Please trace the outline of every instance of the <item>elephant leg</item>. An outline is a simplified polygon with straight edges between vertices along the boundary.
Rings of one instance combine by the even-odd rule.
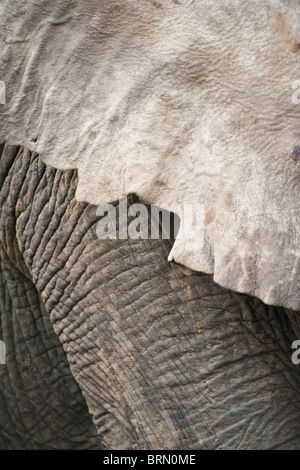
[[[104,445],[110,448],[167,449],[268,449],[275,448],[294,449],[300,446],[300,429],[299,374],[297,368],[291,361],[291,344],[296,337],[288,317],[282,309],[270,307],[251,297],[235,294],[216,285],[208,275],[187,276],[166,261],[170,243],[165,240],[98,240],[96,236],[97,219],[95,207],[77,202],[74,196],[77,182],[76,173],[71,171],[61,172],[44,166],[36,154],[23,150],[12,165],[3,194],[5,212],[14,211],[18,247],[68,357],[71,371],[82,390]],[[13,180],[19,181],[21,174],[23,179],[22,187],[17,188]]]
[[[20,254],[15,234],[14,211],[6,212],[7,206],[2,206],[0,228],[0,253],[1,257],[0,272],[0,339],[4,341],[6,346],[6,365],[0,365],[0,449],[92,449],[99,448],[99,440],[81,392],[70,371],[66,356],[51,323],[38,293],[30,278],[30,274]]]

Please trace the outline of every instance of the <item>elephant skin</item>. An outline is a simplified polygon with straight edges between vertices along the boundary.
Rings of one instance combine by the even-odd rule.
[[[11,0],[0,5],[0,76],[6,85],[7,103],[1,107],[0,139],[37,151],[46,163],[60,169],[78,168],[77,200],[97,204],[105,204],[133,192],[144,202],[166,207],[175,214],[181,204],[203,204],[205,209],[205,244],[198,249],[188,250],[185,243],[176,240],[169,257],[193,270],[213,274],[215,282],[227,288],[256,296],[268,304],[300,310],[300,233],[300,207],[298,203],[300,162],[295,157],[300,144],[299,120],[300,108],[293,86],[300,78],[300,1],[254,0],[248,3],[244,0],[158,1],[105,0],[35,2],[30,0],[17,3]]]
[[[0,6],[0,179],[0,338],[6,344],[6,364],[0,366],[0,448],[175,449],[300,449],[299,369],[291,360],[293,342],[300,338],[299,318],[300,304],[300,207],[298,202],[300,174],[300,112],[297,84],[300,79],[300,1],[196,0],[109,0],[4,1]],[[118,198],[129,195],[129,201],[162,207],[186,220],[180,209],[185,203],[204,208],[204,243],[190,250],[185,239],[98,239],[96,205],[111,203],[119,211]]]
[[[2,147],[1,162],[2,187],[0,194],[1,209],[0,230],[1,263],[6,293],[0,306],[2,338],[7,344],[7,366],[1,366],[1,429],[8,447],[22,446],[28,448],[57,448],[57,428],[60,436],[66,436],[65,419],[69,422],[69,437],[59,445],[71,448],[77,443],[72,434],[77,422],[82,422],[77,447],[92,445],[90,424],[82,418],[84,410],[71,406],[76,389],[65,386],[69,379],[66,367],[62,368],[54,353],[53,341],[49,343],[38,307],[47,313],[66,353],[71,372],[81,389],[104,447],[110,449],[294,449],[300,448],[299,369],[291,360],[293,342],[300,337],[299,313],[265,305],[260,300],[226,290],[213,282],[211,275],[194,273],[188,277],[165,258],[172,245],[169,240],[98,240],[96,230],[99,219],[94,206],[76,201],[77,174],[73,171],[59,171],[45,166],[37,154],[26,149],[6,145]],[[53,395],[62,417],[59,422],[54,420],[52,407],[39,417],[43,400]],[[31,441],[25,428],[14,429],[17,416],[21,423],[32,422],[30,436],[34,436],[36,424],[40,440]],[[48,436],[41,431],[46,418]],[[9,410],[17,408],[19,415],[7,413],[8,404]],[[78,416],[76,421],[68,414],[70,410]]]

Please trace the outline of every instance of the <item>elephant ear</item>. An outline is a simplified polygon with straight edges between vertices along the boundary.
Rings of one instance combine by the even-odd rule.
[[[191,269],[213,274],[216,282],[227,288],[256,296],[267,303],[300,310],[300,223],[299,194],[300,172],[300,54],[299,2],[224,0],[181,1],[163,0],[58,1],[45,2],[8,0],[0,6],[1,61],[0,76],[6,87],[6,104],[0,105],[1,121],[0,138],[8,143],[23,145],[39,153],[46,163],[60,169],[78,168],[77,199],[99,205],[108,203],[130,193],[136,193],[142,201],[164,207],[178,214],[178,208],[190,204],[200,212],[204,207],[204,240],[191,247],[183,236],[176,240],[169,258]],[[185,212],[182,212],[182,227],[185,227]]]

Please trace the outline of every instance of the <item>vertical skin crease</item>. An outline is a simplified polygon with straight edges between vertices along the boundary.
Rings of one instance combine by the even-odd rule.
[[[299,372],[291,360],[291,345],[299,332],[298,313],[268,306],[257,299],[227,290],[214,283],[210,275],[195,274],[188,277],[166,260],[171,242],[164,240],[98,240],[96,236],[96,207],[75,201],[77,175],[75,171],[61,171],[45,166],[37,154],[25,149],[3,145],[1,158],[0,227],[1,280],[1,332],[8,344],[8,359],[6,369],[0,368],[5,380],[1,382],[0,405],[1,446],[12,447],[18,442],[26,448],[58,446],[54,436],[58,431],[50,422],[41,442],[34,441],[35,425],[40,430],[45,420],[64,405],[64,419],[68,420],[66,446],[71,444],[74,429],[82,446],[93,447],[93,438],[87,432],[90,425],[58,344],[48,327],[49,317],[66,353],[71,372],[80,387],[104,446],[111,449],[267,449],[274,448],[295,449],[300,447]],[[38,417],[42,399],[49,397],[49,390],[57,390],[55,405],[28,429],[28,413],[35,409]],[[45,395],[41,395],[36,379],[28,385],[27,354],[36,366],[35,373],[45,378]],[[69,395],[66,391],[66,402],[61,398],[69,384],[72,394],[80,404],[78,412],[67,414]],[[6,415],[5,408],[17,410],[20,426],[15,430],[16,414]],[[56,423],[62,433],[64,428],[62,421]]]
[[[0,450],[21,449],[98,449],[100,442],[78,385],[72,376],[65,353],[58,338],[55,334],[47,313],[32,280],[30,273],[19,250],[15,227],[15,200],[11,199],[8,185],[11,181],[7,174],[19,150],[17,147],[10,147],[6,153],[0,157],[0,234],[0,337],[6,343],[6,365],[0,365]],[[12,189],[18,192],[24,181],[24,175],[17,169]],[[20,152],[18,162],[23,156]]]

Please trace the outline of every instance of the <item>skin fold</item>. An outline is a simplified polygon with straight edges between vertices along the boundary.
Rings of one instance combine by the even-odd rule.
[[[99,240],[96,236],[96,206],[75,201],[77,175],[75,171],[60,171],[46,166],[36,153],[16,146],[3,145],[1,149],[0,234],[1,260],[1,334],[8,347],[7,366],[1,366],[0,421],[1,448],[95,448],[95,441],[92,425],[72,374],[81,390],[104,447],[111,449],[297,449],[300,445],[299,372],[291,360],[291,344],[299,335],[298,313],[262,304],[260,300],[224,289],[213,282],[212,276],[198,273],[188,276],[165,259],[171,245],[169,240]],[[49,319],[58,338],[51,332]]]
[[[66,355],[49,319],[49,315],[32,280],[31,274],[19,249],[16,233],[15,206],[7,191],[10,177],[8,172],[18,178],[18,171],[11,166],[17,156],[16,164],[20,163],[22,154],[17,147],[9,147],[7,152],[2,153],[3,145],[1,147],[0,178],[1,195],[0,264],[0,336],[6,343],[6,365],[0,365],[0,449],[99,449],[100,442],[80,390],[71,373]],[[15,188],[18,193],[25,180],[22,176]]]

